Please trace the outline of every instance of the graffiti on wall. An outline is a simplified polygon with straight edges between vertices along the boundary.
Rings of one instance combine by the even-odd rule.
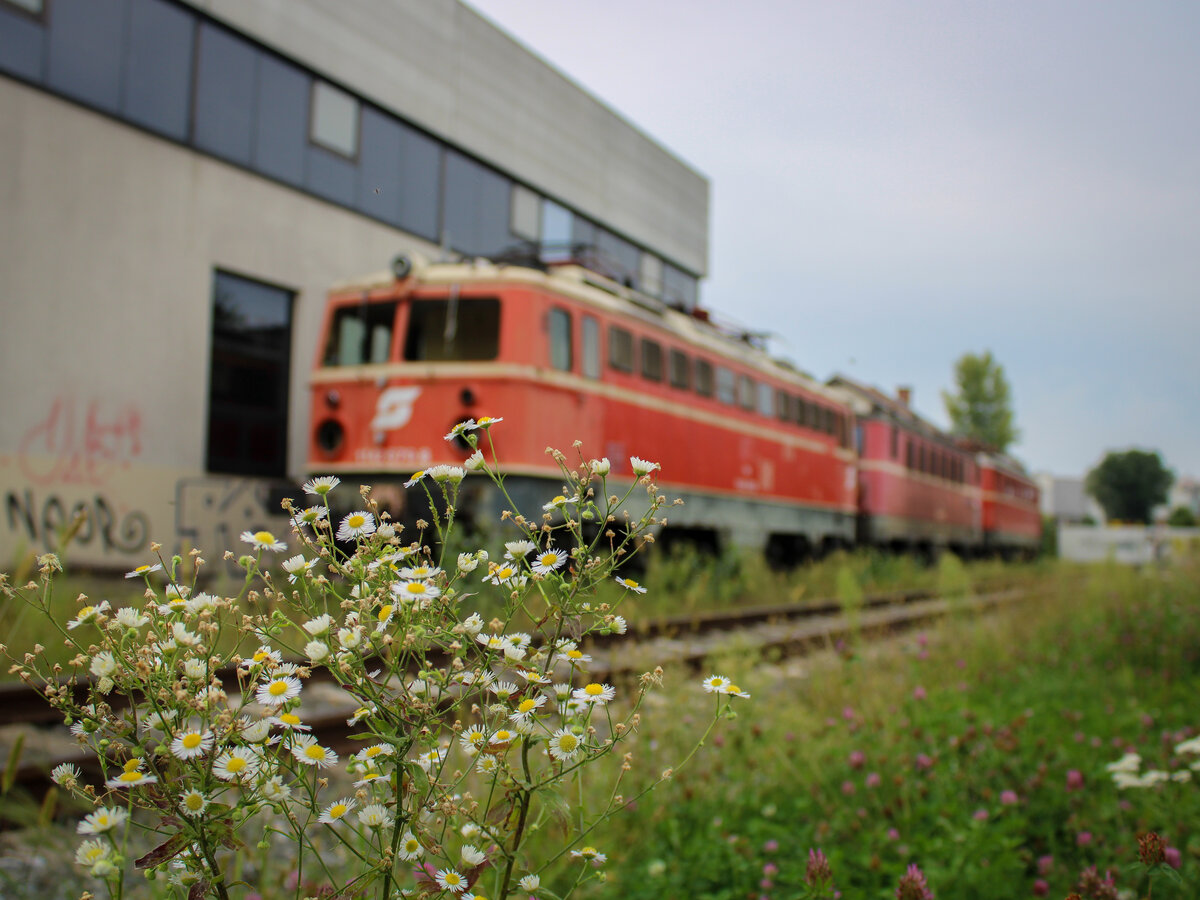
[[[17,462],[21,472],[28,481],[37,486],[83,485],[100,486],[115,472],[126,467],[142,453],[142,415],[136,406],[126,405],[114,407],[94,398],[85,402],[71,395],[60,395],[54,399],[44,416],[24,433],[17,446]]]
[[[273,530],[285,533],[287,520],[283,515],[277,502],[271,502],[275,495],[269,482],[230,476],[185,478],[176,482],[175,497],[176,520],[175,527],[176,537],[183,550],[199,548],[209,560],[216,560],[227,548],[239,554],[250,549],[239,540],[242,531]]]
[[[57,550],[61,533],[81,514],[86,517],[72,541],[84,547],[95,547],[105,554],[117,553],[126,554],[135,553],[148,545],[150,522],[144,512],[120,508],[101,492],[86,499],[69,501],[53,490],[42,495],[31,489],[7,491],[4,502],[8,529],[22,538],[47,550]]]

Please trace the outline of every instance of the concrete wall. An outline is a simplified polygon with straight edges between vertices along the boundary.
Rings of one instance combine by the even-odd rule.
[[[1078,562],[1102,562],[1111,559],[1120,563],[1140,565],[1168,559],[1172,554],[1200,547],[1200,528],[1172,528],[1153,526],[1096,527],[1062,525],[1058,532],[1058,550],[1060,558]]]
[[[697,273],[707,273],[708,185],[704,178],[591,95],[457,0],[184,0],[275,49],[293,57],[555,197],[588,212],[607,225]]]
[[[303,476],[308,424],[307,374],[313,359],[327,290],[335,280],[383,268],[400,248],[430,253],[436,249],[374,221],[189,151],[5,78],[0,78],[0,376],[4,412],[0,420],[0,570],[11,569],[16,553],[53,544],[55,530],[77,507],[91,510],[93,525],[72,555],[74,561],[115,568],[145,561],[149,541],[199,543],[212,560],[244,529],[271,524],[264,483],[205,474],[213,270],[219,268],[296,290],[293,318],[288,471]]]

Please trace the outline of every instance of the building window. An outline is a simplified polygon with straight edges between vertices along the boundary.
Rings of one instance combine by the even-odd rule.
[[[663,268],[662,283],[662,298],[666,303],[687,310],[693,310],[697,304],[697,282],[696,278],[666,263]]]
[[[641,374],[647,379],[655,381],[661,381],[663,377],[663,369],[662,348],[660,344],[644,337],[641,342]]]
[[[135,0],[131,8],[125,78],[122,93],[122,112],[133,122],[177,140],[186,140],[188,128],[195,25],[195,18],[182,8],[159,0]]]
[[[310,138],[313,143],[351,159],[357,157],[359,136],[359,102],[355,97],[324,81],[315,80],[312,87],[312,108]]]
[[[662,292],[663,264],[662,260],[653,254],[643,251],[640,260],[639,285],[641,290],[653,296],[660,296]]]
[[[714,370],[712,364],[707,361],[702,359],[697,359],[695,365],[695,389],[698,395],[705,397],[712,397],[714,393]]]
[[[294,292],[220,271],[214,277],[207,459],[208,471],[253,476],[280,477],[285,476],[288,426],[289,375],[292,312]]]
[[[571,259],[571,239],[573,223],[573,214],[566,208],[548,199],[543,199],[541,207],[540,233],[542,259],[547,262],[562,261]]]
[[[44,10],[45,3],[44,0],[3,0],[3,2],[35,15],[41,15]]]
[[[684,353],[675,349],[671,349],[669,355],[669,365],[670,383],[672,387],[687,390],[691,385],[691,367],[689,357]]]
[[[594,317],[585,315],[581,321],[582,351],[582,372],[585,377],[597,379],[601,377],[600,350],[600,336],[599,323]]]
[[[512,194],[512,182],[491,169],[455,151],[446,151],[444,206],[444,236],[452,248],[470,256],[491,257],[510,246],[512,242],[510,231]]]
[[[552,368],[562,371],[571,371],[573,367],[573,358],[571,336],[571,316],[566,310],[555,308],[549,311],[549,326],[551,361]]]
[[[610,326],[608,338],[609,346],[609,366],[615,370],[623,372],[633,372],[633,339],[630,332],[616,326]]]
[[[536,193],[522,185],[514,184],[512,190],[510,230],[514,236],[520,239],[535,242],[539,241],[541,204],[540,198]]]

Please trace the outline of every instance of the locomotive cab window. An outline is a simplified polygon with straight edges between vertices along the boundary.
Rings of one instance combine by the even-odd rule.
[[[572,336],[571,331],[571,314],[564,309],[554,308],[549,311],[548,321],[550,342],[551,367],[561,371],[571,371],[573,367]]]
[[[628,373],[633,371],[633,339],[630,332],[616,326],[609,326],[609,364],[612,369]]]
[[[364,303],[360,305],[342,307],[335,310],[329,331],[322,364],[328,366],[343,366],[384,363],[389,360],[397,302],[383,303]]]
[[[663,359],[662,348],[660,344],[652,340],[643,338],[641,342],[641,370],[643,377],[655,381],[661,381],[663,377]]]
[[[716,391],[717,399],[722,403],[729,405],[734,405],[736,401],[736,377],[733,371],[721,366],[716,366]]]
[[[418,299],[411,302],[408,331],[406,336],[404,357],[406,361],[437,361],[488,360],[496,358],[499,348],[500,314],[500,301],[493,298],[473,298],[463,299],[453,296],[446,299]]]
[[[792,397],[785,391],[780,389],[775,391],[775,413],[779,420],[786,422],[791,421],[793,417],[792,404]]]
[[[743,409],[750,410],[754,410],[756,405],[757,391],[756,382],[748,376],[744,375],[738,375],[738,400],[739,404]]]

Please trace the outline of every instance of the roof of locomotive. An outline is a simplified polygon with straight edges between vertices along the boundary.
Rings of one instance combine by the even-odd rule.
[[[554,292],[613,314],[634,318],[648,325],[668,331],[682,340],[794,384],[833,403],[844,405],[846,401],[829,387],[785,361],[774,359],[763,349],[713,323],[705,313],[696,314],[677,309],[656,298],[619,283],[577,264],[553,265],[546,271],[519,265],[498,264],[486,259],[474,259],[463,262],[430,262],[414,261],[410,276],[425,285],[480,284],[524,284]],[[330,294],[354,293],[390,289],[399,283],[393,273],[385,270],[333,285]]]

